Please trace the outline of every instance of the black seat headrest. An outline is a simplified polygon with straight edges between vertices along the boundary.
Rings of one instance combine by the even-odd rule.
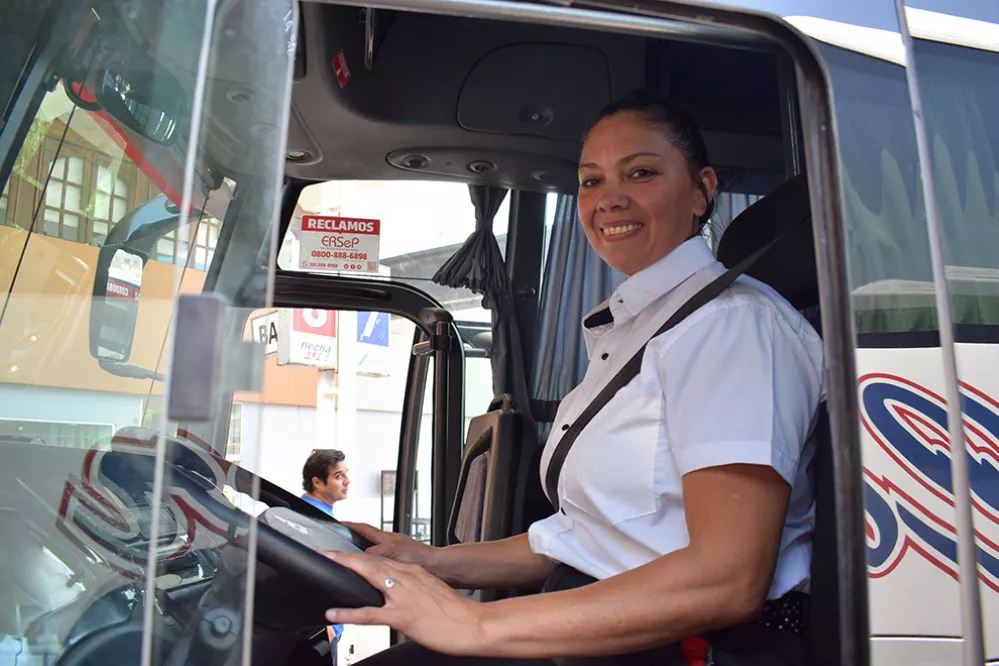
[[[717,259],[729,269],[789,227],[794,227],[745,273],[772,287],[799,310],[819,305],[816,263],[807,180],[802,174],[794,177],[774,191],[748,208],[735,218],[723,233],[718,246]]]

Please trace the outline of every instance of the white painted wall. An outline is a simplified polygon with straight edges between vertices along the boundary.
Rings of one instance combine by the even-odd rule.
[[[0,384],[0,419],[88,424],[108,424],[116,428],[141,425],[143,396],[54,388],[24,384]]]
[[[301,467],[312,449],[316,447],[316,408],[242,403],[242,444],[240,465],[291,492],[301,493]]]

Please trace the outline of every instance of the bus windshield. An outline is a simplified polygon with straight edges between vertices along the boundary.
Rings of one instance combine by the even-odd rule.
[[[226,443],[205,434],[217,430],[224,441],[229,420],[226,400],[199,432],[169,417],[167,394],[179,294],[199,294],[224,281],[245,307],[263,307],[265,289],[246,284],[262,264],[275,218],[283,125],[293,48],[294,11],[289,3],[210,3],[197,0],[135,1],[76,0],[60,4],[59,12],[0,10],[0,22],[21,22],[25,41],[0,43],[0,55],[18,77],[0,136],[0,417],[0,451],[5,467],[0,493],[0,659],[10,649],[27,663],[53,663],[123,621],[154,635],[158,647],[171,647],[177,624],[164,628],[144,600],[150,592],[168,595],[154,605],[182,621],[189,609],[183,600],[213,580],[221,550],[237,535],[233,525],[256,511],[256,490],[225,458]],[[139,664],[139,654],[115,657]],[[0,95],[11,83],[0,75]],[[243,52],[225,39],[249,46]]]

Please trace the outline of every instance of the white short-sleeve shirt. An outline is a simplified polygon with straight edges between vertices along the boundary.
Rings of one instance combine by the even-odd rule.
[[[530,526],[529,539],[532,550],[602,580],[689,545],[681,477],[699,469],[738,463],[769,465],[790,485],[791,491],[776,571],[768,598],[778,598],[790,590],[806,588],[810,576],[811,538],[814,522],[814,492],[806,471],[815,447],[809,439],[819,404],[826,397],[822,342],[810,324],[771,288],[749,277],[740,277],[729,289],[649,344],[638,376],[618,392],[579,435],[565,461],[558,487],[561,511]],[[545,478],[549,460],[562,435],[610,379],[685,301],[724,270],[699,236],[684,243],[660,261],[627,279],[606,302],[589,314],[582,324],[590,362],[583,381],[562,401],[541,461],[541,479]]]

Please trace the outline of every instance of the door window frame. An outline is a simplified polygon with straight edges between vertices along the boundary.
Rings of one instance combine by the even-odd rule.
[[[340,278],[336,276],[277,270],[275,275],[274,308],[305,307],[332,310],[378,311],[405,317],[415,324],[414,344],[429,342],[433,333],[430,321],[420,314],[430,311],[446,312],[439,303],[423,292],[406,284],[374,279]],[[432,438],[431,507],[431,544],[444,545],[450,502],[457,490],[463,430],[464,354],[457,327],[452,323],[446,326],[447,336],[440,341],[444,346],[437,357],[447,359],[445,372],[435,372],[434,394],[444,390],[444,395],[436,405],[433,414],[434,427],[441,430]],[[411,530],[414,507],[415,476],[429,357],[413,355],[408,370],[400,431],[399,460],[396,481],[395,510],[393,520],[396,531],[406,534]]]
[[[812,219],[816,240],[816,256],[827,369],[828,398],[836,503],[834,520],[837,537],[839,646],[846,663],[866,665],[870,659],[867,586],[865,514],[863,494],[863,469],[860,457],[860,429],[855,360],[856,341],[848,276],[848,251],[830,80],[816,52],[797,31],[774,17],[737,10],[669,3],[604,0],[599,10],[525,3],[512,7],[486,0],[467,0],[462,3],[462,15],[467,17],[618,31],[655,38],[692,37],[691,31],[671,25],[670,21],[746,31],[766,36],[793,60],[801,120],[805,172],[809,174]],[[294,283],[323,280],[327,288],[342,284],[343,300],[330,301],[330,292],[292,303],[282,301],[281,306],[342,307],[349,302],[357,303],[366,285],[364,280],[351,280],[349,285],[321,276],[289,276],[278,269],[277,280],[285,288]],[[458,467],[434,445],[434,479],[456,479]],[[434,544],[442,543],[439,527],[444,516],[440,484],[434,484]],[[384,9],[421,11],[423,3],[419,0],[392,0]],[[282,238],[292,217],[282,211]],[[708,28],[704,39],[715,41],[720,32]],[[371,289],[386,290],[388,282],[372,283]],[[396,501],[406,503],[409,493],[399,492]],[[404,528],[404,513],[397,516],[397,527]],[[460,442],[460,432],[449,439]],[[405,487],[401,473],[399,488]],[[450,420],[460,425],[460,417]],[[378,307],[386,310],[384,300]]]

